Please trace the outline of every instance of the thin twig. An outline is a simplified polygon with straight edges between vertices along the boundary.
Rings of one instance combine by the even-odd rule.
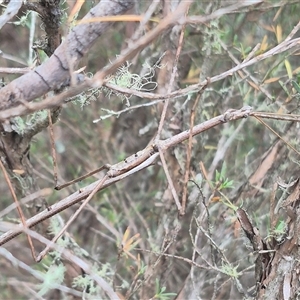
[[[182,207],[180,213],[180,215],[184,215],[185,213],[187,197],[188,183],[189,179],[190,167],[191,160],[192,144],[193,138],[192,131],[190,131],[188,140],[187,149],[185,172],[183,185],[182,202]],[[198,93],[192,108],[190,116],[190,128],[194,127],[195,116],[195,112],[202,95],[205,89],[209,83],[209,78],[207,78],[207,85],[202,88]]]
[[[41,212],[28,220],[27,220],[26,224],[29,228],[53,216],[71,206],[87,198],[94,190],[97,185],[101,182],[98,180],[83,189],[52,205],[47,209]],[[195,126],[191,129],[193,136],[228,121],[237,120],[248,116],[252,109],[248,107],[239,110],[231,111],[230,115],[226,114],[220,115]],[[118,176],[110,178],[103,183],[99,190],[103,189],[114,183],[119,181],[153,164],[159,155],[159,153],[155,153],[146,160],[129,171]],[[167,149],[176,145],[189,138],[190,130],[187,130],[166,140],[158,141],[156,146],[162,151],[166,151]],[[23,232],[23,226],[19,225],[16,230],[11,230],[0,236],[0,246]]]
[[[300,152],[287,141],[284,139],[274,130],[266,123],[259,117],[256,115],[253,116],[261,123],[265,126],[273,133],[282,141],[289,147],[293,150],[299,155],[300,155]]]
[[[57,159],[55,147],[55,143],[54,136],[53,126],[51,110],[48,110],[48,120],[49,124],[48,129],[50,138],[51,150],[52,157],[53,163],[53,169],[54,185],[57,186],[58,178],[58,174]]]
[[[181,27],[181,32],[179,38],[177,50],[175,56],[175,58],[172,71],[171,76],[168,87],[167,94],[170,94],[173,88],[175,77],[177,73],[177,69],[180,53],[182,49],[184,36],[185,24]],[[155,140],[159,140],[161,136],[162,131],[165,120],[166,115],[168,106],[169,104],[170,98],[166,98],[161,115],[157,133]],[[188,12],[190,4],[186,7],[185,16],[185,18]]]
[[[47,254],[50,248],[53,247],[54,244],[61,236],[67,229],[70,225],[77,217],[84,207],[85,206],[86,206],[91,199],[100,189],[103,185],[103,183],[107,180],[108,176],[106,175],[105,175],[96,186],[90,194],[83,202],[73,215],[68,221],[65,225],[56,236],[52,239],[51,243],[47,245],[45,249],[39,254],[36,260],[37,262],[41,261],[43,257]]]
[[[29,73],[27,72],[31,71],[31,69],[27,67],[23,68],[8,68],[0,67],[0,73],[11,74],[22,74]]]
[[[22,115],[39,110],[57,106],[64,102],[66,98],[72,97],[80,93],[84,90],[93,87],[99,87],[101,85],[98,79],[103,77],[101,71],[96,74],[100,75],[96,78],[90,79],[86,78],[84,83],[71,89],[53,97],[49,97],[42,101],[35,103],[29,103],[25,106],[24,104],[0,112],[0,120],[4,120],[11,117]],[[236,66],[220,74],[210,78],[210,82],[213,83],[232,75],[234,73],[249,66],[257,63],[277,54],[283,53],[291,48],[295,47],[299,48],[300,38],[288,39],[287,39],[268,51],[253,58],[247,61],[242,62]],[[179,97],[183,95],[186,95],[191,92],[197,92],[208,82],[205,80],[197,84],[191,85],[189,87],[173,92],[169,95],[156,95],[149,93],[144,93],[136,91],[129,91],[129,95],[136,95],[140,97],[148,98],[147,95],[152,99],[165,99],[171,97]],[[122,61],[118,60],[115,63],[117,67]],[[153,36],[152,35],[147,38],[152,41]],[[103,85],[108,85],[108,84],[102,81]],[[127,55],[123,58],[126,60],[128,58]],[[296,29],[299,27],[297,23]],[[116,90],[120,90],[120,88],[116,88]]]
[[[255,111],[248,114],[251,116],[262,118],[273,119],[278,120],[289,121],[300,122],[300,115],[290,114],[271,113],[269,112],[259,112]]]
[[[6,170],[0,158],[0,166],[2,170],[4,176],[10,191],[14,201],[19,215],[23,226],[26,228],[27,226],[26,222],[26,218],[24,216],[23,212],[16,195]],[[35,261],[36,259],[35,250],[30,235],[27,235],[28,243],[29,243],[32,255]]]
[[[149,250],[148,249],[134,248],[134,250],[144,252],[153,254],[157,256],[162,256],[166,257],[180,260],[185,262],[189,264],[197,267],[198,268],[208,270],[214,269],[215,271],[220,272],[220,270],[215,268],[211,266],[205,266],[198,264],[194,261],[184,257],[171,254],[164,253],[160,253]]]
[[[175,203],[179,212],[181,211],[182,207],[179,200],[177,193],[170,175],[168,169],[167,164],[161,149],[159,149],[160,158],[161,160],[165,175],[166,175],[167,181],[171,190],[172,195],[175,201]]]
[[[153,0],[150,5],[146,12],[144,13],[143,18],[140,22],[139,26],[137,29],[134,33],[131,39],[133,41],[137,40],[141,35],[143,31],[144,29],[145,31],[145,26],[148,22],[151,17],[155,11],[155,10],[160,2],[160,0]]]
[[[99,172],[104,169],[107,169],[107,167],[108,166],[104,165],[90,172],[86,173],[86,174],[76,178],[70,181],[60,185],[56,185],[55,188],[56,190],[60,190],[72,184],[76,183],[85,179]]]

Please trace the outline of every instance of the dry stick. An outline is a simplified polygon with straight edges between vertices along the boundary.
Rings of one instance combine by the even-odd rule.
[[[152,2],[145,13],[144,12],[143,18],[140,22],[139,26],[135,32],[134,33],[131,39],[133,41],[137,40],[141,35],[144,30],[145,30],[145,26],[152,16],[155,11],[155,10],[160,2],[160,0],[153,0]]]
[[[171,76],[168,89],[166,94],[170,94],[171,92],[177,71],[177,67],[181,50],[182,50],[184,34],[185,26],[184,24],[181,29],[177,50],[176,52],[175,59]],[[180,204],[178,196],[170,175],[168,169],[164,156],[163,151],[161,151],[158,147],[159,151],[160,159],[161,159],[163,168],[166,175],[167,179],[169,185],[178,210],[182,215],[182,205]],[[160,139],[161,134],[163,127],[170,99],[171,98],[167,98],[165,101],[162,112],[156,137],[154,141],[156,141]],[[189,4],[186,9],[185,16],[185,18],[187,14],[189,9]]]
[[[68,98],[76,95],[90,88],[100,88],[106,80],[108,82],[107,76],[116,71],[122,64],[135,56],[138,52],[142,50],[159,36],[172,25],[175,25],[182,16],[183,12],[187,10],[185,9],[194,1],[190,0],[184,0],[186,1],[181,1],[176,10],[161,20],[157,26],[142,37],[135,43],[126,49],[110,64],[96,73],[92,79],[86,78],[83,83],[68,90],[54,97],[49,97],[45,100],[37,103],[28,103],[28,106],[20,105],[0,112],[0,119],[3,120],[13,116],[23,115],[27,113],[46,108],[55,107],[63,103]]]
[[[99,190],[103,185],[104,182],[108,179],[108,175],[105,175],[96,186],[90,194],[82,203],[79,208],[78,208],[74,214],[68,221],[65,225],[60,231],[45,248],[38,256],[36,259],[37,262],[40,262],[43,258],[48,252],[50,248],[52,248],[54,244],[61,236],[67,229],[70,225],[76,218],[84,207],[85,206],[86,206],[91,199]]]
[[[299,155],[300,155],[300,152],[293,147],[289,142],[284,139],[274,130],[266,123],[256,115],[254,114],[253,116],[261,123],[265,126],[281,140],[289,147],[293,150]]]
[[[48,208],[26,221],[26,226],[30,228],[51,217],[71,206],[85,199],[90,195],[102,179],[91,184],[85,188],[52,205]],[[193,136],[228,121],[237,120],[241,118],[248,117],[252,108],[247,106],[239,110],[234,110],[223,114],[213,118],[195,126],[191,131]],[[113,169],[115,171],[112,175],[117,174],[104,182],[102,186],[98,189],[101,190],[116,182],[117,182],[153,164],[159,155],[157,152],[142,161],[131,169],[120,174]],[[156,147],[165,152],[167,149],[176,145],[188,139],[190,134],[190,130],[187,130],[167,139],[158,141]],[[21,223],[16,229],[8,231],[0,237],[0,246],[4,244],[8,241],[22,233],[24,227]]]
[[[184,215],[185,214],[187,195],[187,189],[189,178],[190,169],[191,157],[192,145],[192,141],[193,135],[192,137],[192,132],[190,131],[187,148],[187,152],[185,170],[184,180],[183,187],[182,203],[182,207],[180,211],[180,215]],[[196,108],[205,89],[209,83],[209,78],[207,78],[207,83],[198,93],[195,101],[192,108],[190,118],[190,128],[194,128],[195,112]]]
[[[6,170],[1,160],[0,161],[0,166],[4,175],[6,181],[10,190],[11,194],[13,198],[19,215],[22,223],[25,228],[27,227],[25,218],[23,212],[16,195]],[[31,237],[27,234],[28,243],[29,243],[32,255],[32,256],[36,261],[36,257],[34,248]]]
[[[83,202],[74,214],[56,236],[52,239],[51,244],[46,247],[39,255],[37,258],[38,262],[45,256],[51,247],[60,237],[67,229],[70,225],[76,218],[82,210],[88,203],[91,199],[100,189],[108,178],[117,176],[132,169],[149,158],[152,155],[156,152],[156,146],[155,148],[151,145],[142,150],[125,159],[124,161],[120,162],[113,166],[105,165],[102,168],[108,169],[107,173],[103,177],[89,195]]]
[[[13,74],[24,74],[29,72],[30,70],[31,72],[31,68],[26,67],[24,68],[10,68],[0,67],[0,73]]]
[[[174,70],[174,72],[177,71],[177,67],[180,53],[182,49],[183,44],[184,32],[186,25],[185,23],[182,27],[179,40],[179,43],[176,55],[176,70]],[[180,212],[179,210],[180,215],[184,215],[185,214],[186,202],[187,190],[187,186],[188,178],[186,182],[184,180],[184,184],[182,201]],[[189,160],[189,161],[186,165],[186,172],[185,176],[189,177],[189,169],[191,153],[191,147],[189,152],[188,150],[187,157],[187,161]],[[192,137],[191,132],[190,130],[189,144],[190,144],[190,140]],[[185,14],[185,18],[187,15],[189,10],[189,6]],[[194,124],[195,123],[191,124],[190,128],[193,128]],[[185,195],[184,193],[185,191]]]
[[[129,46],[128,48],[121,52],[121,55],[116,58],[112,63],[113,64],[108,65],[100,71],[95,74],[92,80],[92,87],[97,87],[102,86],[103,83],[109,81],[108,79],[104,79],[109,75],[116,71],[118,67],[119,67],[126,61],[134,57],[136,54],[147,46],[168,28],[172,25],[175,25],[181,19],[183,14],[189,6],[194,0],[186,0],[180,2],[176,9],[173,13],[169,14],[164,18],[162,19],[158,25],[144,36],[139,38],[138,42],[134,44]]]
[[[57,158],[55,148],[55,144],[54,135],[52,118],[51,114],[51,110],[48,110],[49,129],[49,133],[51,146],[51,151],[53,163],[53,169],[54,175],[53,173],[55,187],[57,186],[58,178],[58,177]]]
[[[0,112],[0,120],[4,120],[11,117],[21,115],[43,109],[57,106],[64,102],[67,98],[72,97],[80,93],[84,90],[93,87],[98,87],[102,84],[107,85],[106,81],[102,82],[103,78],[111,73],[124,62],[132,57],[140,50],[151,42],[159,35],[163,32],[164,29],[175,23],[174,18],[178,18],[178,11],[169,18],[165,18],[156,28],[152,30],[146,35],[140,39],[138,44],[133,46],[132,54],[127,50],[121,58],[115,60],[109,68],[98,72],[96,77],[92,79],[86,78],[84,83],[58,95],[53,97],[49,97],[43,101],[36,103],[31,103],[27,106],[21,105]],[[284,52],[293,47],[299,46],[300,38],[291,39],[300,28],[300,21],[286,39],[275,47],[266,52],[240,64],[218,75],[211,77],[211,83],[221,80],[244,68],[277,54]],[[135,95],[147,99],[165,99],[171,97],[178,97],[193,92],[197,92],[207,82],[205,81],[200,83],[192,85],[186,88],[173,92],[168,95],[156,95],[152,93],[146,93],[135,91],[128,89],[128,95]],[[204,23],[222,15],[221,12],[216,16],[215,12],[210,15],[197,18],[196,22]],[[193,22],[191,18],[186,18],[185,23]],[[182,4],[190,4],[187,1],[182,1]],[[123,89],[116,87],[117,92]]]
[[[274,119],[278,120],[291,121],[300,122],[300,115],[290,114],[284,114],[265,112],[259,112],[255,111],[250,113],[250,116],[256,116],[261,118]]]
[[[168,88],[167,93],[168,94],[172,93],[171,92],[177,71],[177,67],[181,50],[182,50],[184,33],[185,27],[185,23],[182,27],[180,35],[174,63]],[[166,114],[170,99],[170,97],[168,97],[165,101],[162,112],[156,137],[155,140],[159,140],[160,138],[163,127],[165,120]],[[187,14],[189,9],[190,4],[186,7],[185,16],[185,18]]]
[[[170,187],[171,191],[173,197],[178,210],[179,211],[181,211],[182,206],[181,205],[175,188],[173,184],[173,182],[169,173],[165,158],[164,157],[163,152],[159,147],[159,153],[162,164],[167,180]]]
[[[155,251],[139,248],[134,248],[134,250],[144,252],[153,254],[157,256],[162,256],[177,259],[185,262],[191,265],[193,265],[201,269],[210,270],[214,269],[215,271],[219,272],[221,271],[212,265],[205,266],[198,264],[194,261],[182,256],[172,255],[174,254],[163,253],[153,252]]]
[[[55,188],[56,190],[60,190],[72,184],[76,183],[85,179],[99,172],[104,169],[108,169],[108,166],[106,165],[104,165],[88,173],[70,181],[60,185],[56,185]]]
[[[272,97],[268,91],[259,83],[259,79],[258,81],[246,68],[242,70],[237,72],[239,76],[240,76],[242,80],[246,79],[247,82],[250,86],[251,84],[251,80],[249,83],[248,77],[252,80],[259,90],[264,94],[265,94],[268,99],[272,99]],[[222,47],[228,54],[228,55],[237,66],[240,63],[238,59],[232,54],[225,43],[223,43],[221,39],[218,39],[218,41]],[[257,52],[258,45],[257,44],[251,52],[243,62],[249,61],[251,57],[248,57],[251,55],[253,56],[255,52],[254,51],[255,48]],[[244,74],[245,72],[246,76]]]
[[[142,169],[152,164],[155,160],[157,156],[157,153],[149,157],[151,149],[147,148],[139,152],[140,153],[137,157],[137,154],[133,155],[127,166],[125,161],[121,162],[111,167],[107,174],[98,183],[90,185],[92,188],[81,193],[75,193],[75,199],[72,200],[72,203],[62,203],[63,200],[58,203],[45,212],[45,211],[28,220],[27,223],[22,220],[24,227],[31,227],[50,217],[72,205],[86,198],[84,202],[72,217],[61,232],[61,235],[71,223],[78,215],[82,209],[90,200],[97,191]],[[238,119],[243,117],[252,116],[256,117],[255,112],[251,113],[251,107],[247,106],[239,110],[229,110],[224,114],[207,121],[194,127],[193,130],[186,131],[164,141],[158,141],[158,145],[150,146],[154,149],[155,146],[160,152],[162,152],[175,145],[189,138],[192,132],[193,136],[201,132],[224,122]],[[19,229],[8,232],[0,237],[0,245],[20,234],[23,230],[21,226]],[[52,240],[52,244],[47,247],[38,257],[36,260],[39,261],[51,247],[55,243]],[[108,173],[112,177],[106,185],[105,181],[109,178]],[[176,203],[179,210],[181,204],[180,204],[179,199]],[[162,163],[165,164],[164,156],[161,155]],[[272,129],[271,130],[278,136]],[[116,179],[115,176],[119,176]]]

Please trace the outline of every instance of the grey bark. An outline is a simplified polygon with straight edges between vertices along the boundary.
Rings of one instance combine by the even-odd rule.
[[[1,89],[0,98],[0,111],[37,98],[52,90],[57,89],[67,81],[70,77],[71,70],[73,70],[99,37],[106,31],[108,27],[112,25],[112,22],[88,22],[90,23],[80,24],[74,27],[61,45],[57,48],[52,56],[44,63],[32,71],[20,77]],[[102,1],[92,9],[82,20],[90,20],[96,17],[101,17],[111,15],[118,15],[124,13],[128,10],[133,7],[134,1],[130,0],[121,0],[117,1]]]

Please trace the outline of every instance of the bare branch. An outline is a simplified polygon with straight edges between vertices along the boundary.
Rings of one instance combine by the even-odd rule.
[[[85,89],[94,85],[94,79],[87,80],[87,78],[84,83],[65,92],[64,92],[57,96],[48,98],[38,103],[28,103],[26,106],[20,105],[14,108],[8,109],[0,112],[0,120],[4,120],[11,117],[22,115],[42,109],[54,107],[63,103],[65,99],[76,95]],[[244,61],[232,68],[220,74],[210,78],[210,84],[221,80],[244,68],[250,66],[275,55],[282,53],[294,47],[299,49],[300,38],[291,39],[288,37],[287,39],[268,51],[249,60]],[[186,88],[173,92],[168,95],[159,95],[151,93],[144,93],[127,89],[115,87],[116,91],[123,91],[127,93],[141,97],[153,99],[166,99],[169,97],[179,97],[186,94],[199,91],[201,88],[207,84],[207,80],[205,80],[197,84],[191,85]],[[300,21],[295,28],[299,29],[300,25]],[[0,102],[1,100],[1,93],[0,95]]]
[[[7,7],[5,11],[0,17],[0,29],[11,19],[17,14],[22,5],[22,1],[15,1],[11,0],[7,6]]]
[[[28,228],[30,228],[43,221],[53,216],[71,206],[87,198],[103,179],[101,179],[76,192],[64,199],[54,204],[47,209],[31,218],[27,220],[26,224]],[[232,110],[195,126],[192,130],[192,135],[194,136],[202,132],[221,124],[225,122],[236,120],[247,117],[251,111],[251,107],[247,106],[242,108],[239,110]],[[139,165],[125,173],[120,175],[120,176],[109,178],[104,182],[99,191],[139,171],[152,165],[160,153],[157,152]],[[169,148],[174,146],[188,139],[190,135],[190,130],[187,130],[168,139],[157,141],[156,145],[161,151],[165,151]],[[4,244],[8,241],[22,233],[25,228],[20,224],[17,229],[11,230],[7,232],[0,237],[0,245]]]
[[[0,100],[0,111],[34,99],[43,95],[51,90],[58,88],[70,77],[70,69],[74,68],[88,51],[99,37],[113,24],[110,22],[103,22],[101,23],[91,22],[87,24],[80,24],[74,27],[61,45],[56,49],[54,53],[46,62],[39,66],[34,70],[20,77],[1,89]],[[117,1],[102,1],[97,5],[83,18],[84,20],[102,16],[113,15],[118,15],[125,12],[133,6],[134,1],[130,0],[121,0]],[[70,67],[70,61],[72,64]]]

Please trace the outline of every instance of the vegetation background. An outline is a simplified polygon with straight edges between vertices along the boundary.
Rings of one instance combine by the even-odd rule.
[[[281,119],[286,116],[299,114],[299,21],[300,3],[292,0],[246,1],[145,1],[77,1],[41,0],[24,3],[8,14],[14,2],[3,1],[0,7],[0,69],[2,85],[0,92],[1,142],[0,147],[1,159],[19,199],[27,197],[30,201],[21,205],[28,219],[103,176],[102,172],[59,191],[54,191],[53,150],[50,136],[53,131],[59,184],[74,179],[107,163],[114,164],[150,145],[157,132],[165,102],[169,102],[161,138],[166,139],[232,109],[250,106],[256,111],[273,113],[273,120],[258,119],[253,116],[219,125],[165,151],[164,156],[179,201],[187,197],[187,207],[184,215],[179,214],[161,162],[130,176],[96,194],[57,244],[69,251],[54,249],[39,263],[34,262],[25,233],[12,239],[0,248],[0,299],[219,299],[296,299],[300,297],[298,236],[300,231],[299,208],[299,123]],[[50,240],[79,207],[77,203],[31,229],[36,254],[45,248],[43,237]],[[1,187],[0,239],[20,222],[16,209],[8,210],[13,200],[7,181],[2,173]],[[95,34],[89,26],[100,22],[88,15],[86,26],[77,24],[93,7],[99,16],[116,15],[117,19],[100,20],[110,26],[101,30],[101,36],[84,49],[83,40]],[[65,66],[52,64],[55,49],[66,40],[71,46],[63,51],[68,61]],[[30,70],[47,62],[51,62],[40,77]],[[29,106],[27,101],[46,103],[41,112]],[[79,25],[83,28],[78,39],[67,39]],[[177,9],[178,18],[165,24]],[[46,99],[59,99],[59,106],[52,103]],[[150,35],[160,26],[161,30],[150,39]],[[65,70],[64,81],[58,80]],[[83,79],[93,84],[84,86]],[[54,125],[49,126],[49,113]],[[177,96],[165,96],[177,91]],[[27,78],[25,83],[17,80]]]

